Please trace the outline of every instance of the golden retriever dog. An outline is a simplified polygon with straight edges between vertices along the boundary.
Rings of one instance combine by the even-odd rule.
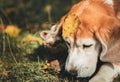
[[[56,42],[61,40],[62,39],[63,39],[68,47],[68,56],[66,60],[65,69],[72,74],[77,76],[78,78],[81,77],[89,77],[94,76],[88,81],[91,82],[112,82],[115,77],[119,74],[120,74],[120,0],[83,0],[73,6],[69,12],[64,16],[61,19],[59,23],[53,26],[52,26],[51,30],[46,31],[42,31],[40,34],[41,36],[44,40],[46,45],[53,46]],[[97,68],[97,65],[98,61],[104,62],[103,63],[96,74],[94,74]]]

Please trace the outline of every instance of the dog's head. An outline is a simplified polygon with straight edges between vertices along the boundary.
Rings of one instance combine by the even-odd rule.
[[[78,77],[88,77],[92,75],[95,71],[98,60],[99,59],[104,62],[120,62],[120,19],[118,6],[120,5],[120,0],[113,0],[115,1],[109,0],[84,0],[72,7],[72,8],[68,14],[64,16],[60,22],[53,31],[48,31],[50,32],[54,32],[56,37],[62,37],[66,43],[68,47],[68,51],[69,53],[67,58],[66,63],[65,69],[69,72],[77,74]],[[57,41],[54,36],[51,41],[50,41],[47,43],[55,42]],[[43,37],[46,39],[43,35],[45,32],[46,31],[42,32],[41,33],[42,37]],[[50,39],[50,35],[50,34],[47,32],[46,36],[48,36],[48,34]],[[51,37],[53,36],[52,34]]]

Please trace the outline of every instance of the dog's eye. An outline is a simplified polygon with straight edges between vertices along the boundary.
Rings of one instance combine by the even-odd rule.
[[[90,45],[83,44],[83,48],[89,48],[94,44],[88,44]]]

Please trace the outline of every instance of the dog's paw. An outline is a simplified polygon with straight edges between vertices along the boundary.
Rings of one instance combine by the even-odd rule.
[[[88,81],[91,82],[108,82],[110,81],[106,81],[104,78],[100,77],[102,78],[99,77],[97,78],[93,78],[90,80]]]

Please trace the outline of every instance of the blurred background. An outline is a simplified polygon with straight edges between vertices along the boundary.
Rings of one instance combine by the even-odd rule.
[[[2,19],[5,25],[6,24],[14,24],[18,26],[20,28],[26,30],[26,29],[32,31],[37,31],[37,29],[44,29],[50,26],[48,25],[51,24],[55,24],[58,20],[59,22],[60,18],[68,12],[72,5],[80,1],[81,0],[0,0],[0,16]]]

